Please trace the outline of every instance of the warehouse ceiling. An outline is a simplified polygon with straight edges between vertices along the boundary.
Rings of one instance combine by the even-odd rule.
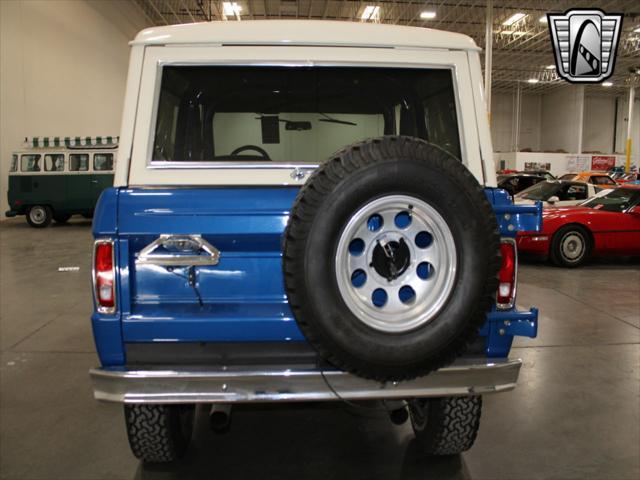
[[[613,86],[592,85],[585,88],[590,95],[607,95],[624,93],[632,82],[638,85],[640,75],[629,74],[629,69],[640,68],[640,0],[594,0],[590,1],[572,0],[493,0],[493,52],[492,85],[493,91],[514,91],[519,84],[525,92],[546,92],[568,85],[556,75],[548,26],[542,19],[549,13],[562,13],[571,8],[599,8],[608,13],[623,13],[624,17],[614,75],[609,80]],[[231,2],[212,0],[133,0],[142,10],[150,26],[218,20],[237,21],[244,19],[321,19],[351,21],[366,21],[440,29],[462,33],[471,36],[479,46],[484,48],[487,16],[487,0],[446,0],[426,1],[398,0],[368,1],[338,0],[238,0]],[[521,19],[506,26],[515,14],[525,14]]]

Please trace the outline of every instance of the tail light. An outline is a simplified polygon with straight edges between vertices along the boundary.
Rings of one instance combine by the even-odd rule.
[[[99,240],[95,242],[94,251],[93,278],[94,295],[97,309],[99,313],[113,313],[115,310],[115,274],[114,251],[114,245],[112,240]]]
[[[512,308],[515,302],[517,278],[517,250],[515,241],[510,238],[503,238],[500,245],[500,250],[502,261],[498,277],[499,279],[498,289],[496,297],[497,309],[508,309]]]

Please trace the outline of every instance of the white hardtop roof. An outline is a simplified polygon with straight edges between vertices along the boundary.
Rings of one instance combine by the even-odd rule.
[[[216,21],[148,28],[140,32],[132,43],[134,45],[214,44],[249,45],[299,45],[377,47],[405,47],[462,50],[480,50],[472,39],[465,35],[445,31],[423,28],[358,22],[308,20],[243,20],[241,21]]]

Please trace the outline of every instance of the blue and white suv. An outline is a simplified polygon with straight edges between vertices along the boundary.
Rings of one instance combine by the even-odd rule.
[[[294,21],[245,21],[204,23],[144,30],[133,41],[114,187],[101,195],[94,218],[94,333],[101,366],[91,371],[96,399],[124,403],[126,425],[133,453],[144,461],[170,461],[184,454],[190,439],[196,404],[210,405],[215,425],[223,426],[232,403],[349,400],[382,400],[396,423],[410,418],[426,454],[452,454],[471,448],[480,423],[481,395],[513,389],[522,363],[508,357],[514,335],[536,336],[537,310],[515,310],[517,271],[516,232],[540,228],[540,205],[514,206],[506,193],[496,188],[491,142],[483,98],[478,46],[467,36],[420,28],[338,22]]]

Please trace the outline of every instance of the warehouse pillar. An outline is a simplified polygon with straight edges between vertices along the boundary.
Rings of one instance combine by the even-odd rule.
[[[631,84],[629,92],[629,99],[628,120],[627,129],[626,150],[626,154],[625,171],[629,174],[631,166],[632,142],[632,134],[633,114],[633,110],[635,99],[635,86]]]
[[[578,121],[577,125],[578,129],[577,136],[577,153],[580,154],[582,153],[583,145],[584,116],[585,91],[583,84],[578,87],[577,99],[578,107]]]

